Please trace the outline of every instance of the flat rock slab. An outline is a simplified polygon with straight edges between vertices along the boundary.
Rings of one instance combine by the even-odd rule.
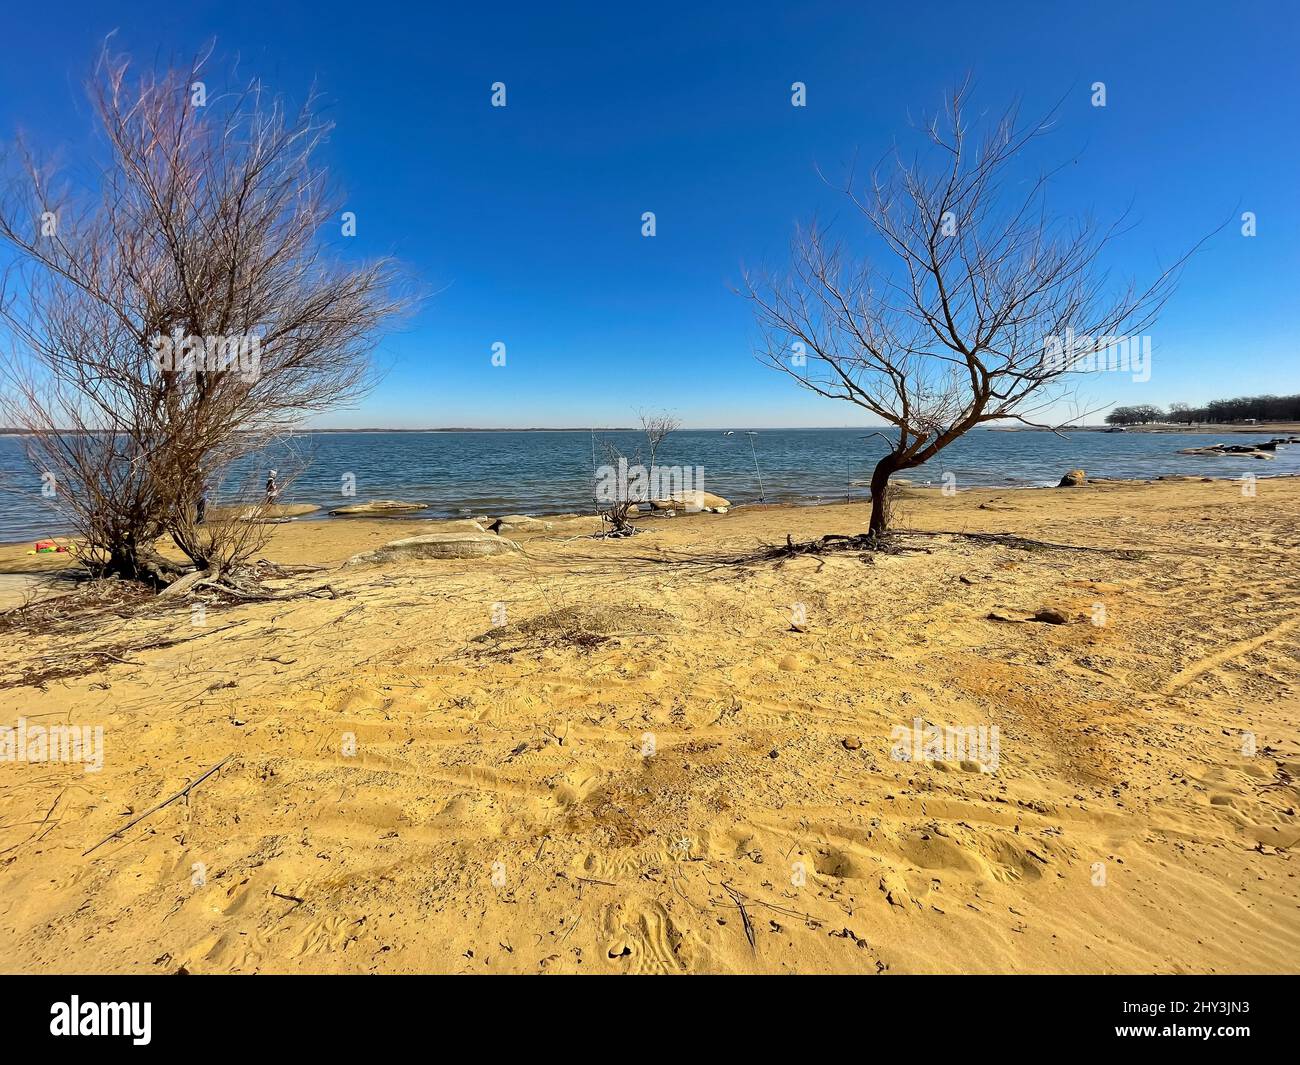
[[[1243,445],[1229,445],[1218,444],[1178,450],[1178,454],[1190,455],[1213,456],[1244,457],[1266,460],[1272,460],[1275,456],[1270,452]]]
[[[550,531],[553,527],[551,522],[525,515],[509,515],[490,523],[489,527],[500,533],[513,532],[541,532]]]
[[[691,491],[666,499],[650,500],[650,506],[655,510],[680,510],[690,513],[721,510],[723,512],[731,506],[730,502],[722,497],[704,491]]]
[[[453,519],[449,520],[429,519],[438,523],[440,529],[449,532],[457,531],[462,532],[486,533],[485,527],[476,521],[465,519]]]
[[[374,551],[354,556],[347,564],[386,562],[399,560],[450,559],[473,558],[519,551],[519,547],[514,541],[496,535],[479,533],[436,533],[400,539],[387,544]]]
[[[372,500],[367,502],[348,505],[331,510],[330,514],[334,516],[353,516],[380,515],[421,511],[427,509],[427,504],[418,503],[395,500]]]
[[[276,504],[265,506],[244,506],[240,507],[224,506],[209,507],[205,516],[206,521],[228,521],[279,522],[320,511],[320,505],[304,504]]]

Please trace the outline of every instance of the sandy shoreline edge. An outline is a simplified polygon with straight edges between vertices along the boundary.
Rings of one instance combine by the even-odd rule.
[[[266,523],[278,528],[306,525],[349,523],[377,526],[407,525],[416,527],[457,524],[472,520],[483,511],[457,516],[422,516],[419,511],[389,514],[334,514],[323,504],[294,501],[289,506],[304,505],[318,507],[313,512],[285,517]],[[762,503],[754,501],[740,503],[732,502],[729,509],[733,514],[746,511],[835,507],[870,506],[869,494],[848,500],[817,498],[791,499]],[[1140,487],[1184,482],[1238,482],[1241,476],[1175,474],[1144,478],[1090,478],[1083,491],[1108,486]],[[1059,488],[1052,483],[1030,485],[976,485],[954,488],[951,498],[978,498],[988,493],[1056,492],[1060,491],[1079,492],[1079,488]],[[25,539],[0,541],[0,574],[10,571],[14,551],[30,551],[35,539],[48,539],[63,544],[76,538],[68,533],[39,533]],[[894,482],[901,498],[943,497],[943,490],[938,487],[911,484],[905,480]],[[594,520],[593,514],[573,511],[539,511],[525,516],[551,522]],[[635,518],[642,523],[723,516],[679,513],[672,519],[659,512],[644,510]],[[1252,475],[1258,480],[1300,480],[1300,473],[1271,473],[1250,468],[1241,471]],[[67,559],[58,555],[33,555],[31,559]],[[492,518],[504,516],[493,512]]]

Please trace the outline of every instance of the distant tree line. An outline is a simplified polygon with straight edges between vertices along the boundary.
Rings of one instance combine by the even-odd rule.
[[[1173,403],[1167,411],[1152,405],[1121,406],[1108,413],[1105,420],[1107,424],[1122,426],[1164,422],[1177,424],[1226,423],[1242,422],[1251,419],[1263,422],[1278,421],[1300,421],[1300,394],[1286,396],[1264,395],[1211,401],[1203,406],[1194,407],[1184,403]]]
[[[1106,419],[1107,424],[1124,426],[1166,421],[1166,414],[1161,408],[1150,405],[1138,405],[1117,407],[1107,414]]]

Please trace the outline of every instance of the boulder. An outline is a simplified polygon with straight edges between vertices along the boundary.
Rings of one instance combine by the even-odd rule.
[[[553,527],[552,523],[534,517],[522,515],[509,515],[490,522],[486,527],[499,534],[514,532],[541,532],[550,531]]]
[[[264,512],[268,517],[279,518],[292,518],[318,512],[322,507],[312,504],[301,503],[297,504],[273,504],[264,508]]]
[[[1065,473],[1058,484],[1058,487],[1075,487],[1087,484],[1085,471],[1082,469],[1072,469]]]
[[[1196,448],[1180,449],[1179,454],[1203,456],[1207,455],[1248,457],[1266,460],[1271,460],[1276,456],[1272,453],[1260,450],[1252,445],[1237,445],[1220,443]]]
[[[666,499],[651,500],[650,505],[654,510],[680,510],[690,513],[705,511],[713,512],[721,508],[729,508],[732,503],[721,497],[704,491],[692,491],[681,493]]]
[[[331,510],[330,514],[336,516],[361,516],[413,512],[427,509],[427,505],[423,504],[393,500],[372,500],[367,502],[347,505]]]
[[[304,504],[275,504],[264,506],[209,506],[205,515],[205,521],[237,521],[267,523],[282,523],[293,518],[320,511],[319,505]]]
[[[436,533],[405,538],[391,542],[371,552],[357,555],[348,560],[348,564],[387,562],[398,560],[450,559],[473,558],[519,551],[518,545],[506,538],[484,533]]]

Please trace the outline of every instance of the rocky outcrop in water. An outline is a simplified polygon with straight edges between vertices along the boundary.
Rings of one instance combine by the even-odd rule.
[[[427,504],[408,502],[396,500],[373,500],[363,503],[351,504],[331,510],[330,514],[334,516],[363,516],[382,515],[420,511],[427,509]]]
[[[1270,460],[1275,457],[1271,450],[1263,450],[1255,445],[1215,444],[1204,446],[1179,450],[1178,454],[1206,456],[1210,455],[1247,457],[1259,459]],[[1274,449],[1279,441],[1273,441]]]

